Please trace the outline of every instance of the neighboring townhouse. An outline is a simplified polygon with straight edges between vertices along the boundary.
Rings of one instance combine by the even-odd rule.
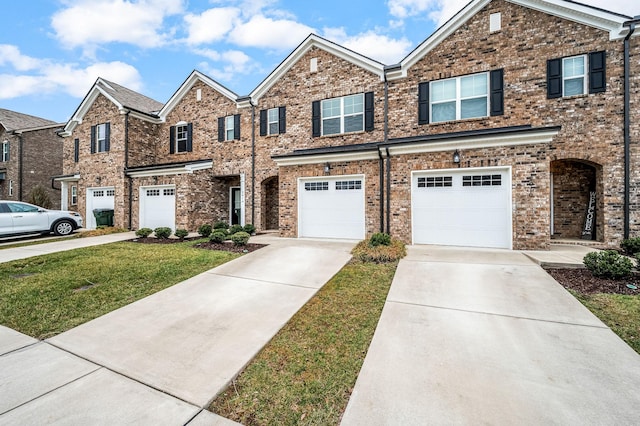
[[[640,50],[633,18],[568,1],[473,0],[398,64],[387,66],[314,35],[309,36],[246,98],[237,95],[195,70],[165,105],[99,78],[65,129],[65,175],[60,177],[65,199],[72,200],[70,185],[77,184],[76,201],[87,217],[111,193],[116,225],[131,228],[165,226],[195,230],[199,224],[222,220],[255,224],[259,230],[279,229],[282,236],[361,239],[382,230],[411,243],[530,249],[547,249],[553,238],[592,239],[609,246],[640,230],[638,122]]]
[[[41,186],[46,190],[50,200],[52,208],[56,209],[60,208],[60,191],[52,186],[52,177],[61,173],[63,168],[62,161],[63,139],[56,134],[64,125],[49,120],[0,108],[0,198],[7,200],[28,201],[30,194],[34,187]]]

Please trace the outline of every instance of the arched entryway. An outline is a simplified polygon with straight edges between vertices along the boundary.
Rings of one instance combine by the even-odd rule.
[[[261,204],[262,212],[262,220],[263,230],[277,230],[279,227],[279,181],[278,176],[273,176],[263,180],[261,186],[262,200]]]
[[[603,227],[602,218],[602,166],[592,162],[574,159],[552,160],[551,165],[552,180],[551,191],[552,202],[551,229],[552,239],[566,239],[601,240]],[[590,234],[589,229],[594,229]]]

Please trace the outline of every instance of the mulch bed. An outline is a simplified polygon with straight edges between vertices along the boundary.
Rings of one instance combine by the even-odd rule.
[[[577,291],[583,294],[608,293],[631,295],[640,295],[640,274],[636,273],[629,277],[621,280],[614,280],[595,277],[586,269],[560,269],[550,268],[546,270],[553,278],[566,288]],[[635,285],[638,289],[634,290],[627,287],[627,284]]]
[[[236,253],[247,253],[255,251],[266,246],[266,244],[261,244],[249,243],[244,246],[235,246],[232,242],[218,243],[204,242],[202,243],[194,244],[195,249],[196,248],[231,252]],[[153,237],[147,237],[145,238],[137,238],[129,241],[136,243],[151,244],[171,244],[190,241],[194,241],[200,239],[199,237],[191,238],[186,238],[183,240],[173,238],[165,239],[161,239]]]

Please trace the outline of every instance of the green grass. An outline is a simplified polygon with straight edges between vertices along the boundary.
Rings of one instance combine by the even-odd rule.
[[[593,313],[609,327],[640,355],[640,295],[632,295],[606,294],[602,293],[591,295],[586,295],[572,290],[575,297],[579,300]]]
[[[248,366],[242,374],[210,406],[211,411],[246,425],[323,425],[338,424],[341,415],[345,408],[372,338],[398,263],[382,264],[351,262],[321,289],[316,296],[297,313]]]
[[[70,236],[59,237],[49,238],[44,238],[38,237],[39,239],[32,240],[0,245],[0,250],[30,246],[66,240],[71,239],[78,238],[81,236],[77,233],[75,233]]]
[[[122,242],[73,250],[0,264],[0,324],[4,325],[36,338],[50,337],[135,301],[237,257],[235,254],[192,248],[193,242],[170,244],[141,244]]]

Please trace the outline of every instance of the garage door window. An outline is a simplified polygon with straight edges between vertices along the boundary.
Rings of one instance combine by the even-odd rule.
[[[166,196],[171,196],[175,195],[175,189],[173,188],[169,188],[171,189],[164,189],[163,191],[163,195]]]
[[[102,190],[94,190],[93,192],[93,196],[96,197],[104,197],[104,191]]]
[[[362,181],[360,180],[353,180],[351,181],[337,181],[335,184],[335,189],[338,190],[360,190],[362,185]]]
[[[305,185],[305,190],[308,191],[328,191],[329,187],[328,186],[328,182],[306,182]]]
[[[501,179],[501,175],[483,175],[463,176],[463,181],[462,183],[463,187],[490,186],[501,186],[502,182]]]
[[[425,188],[448,187],[452,187],[452,176],[434,176],[432,177],[419,177],[417,180],[417,188]]]
[[[160,196],[160,190],[158,189],[147,189],[146,191],[146,195],[150,197],[155,196]]]
[[[113,197],[115,194],[115,190],[107,190],[106,192],[106,196],[111,197]]]

